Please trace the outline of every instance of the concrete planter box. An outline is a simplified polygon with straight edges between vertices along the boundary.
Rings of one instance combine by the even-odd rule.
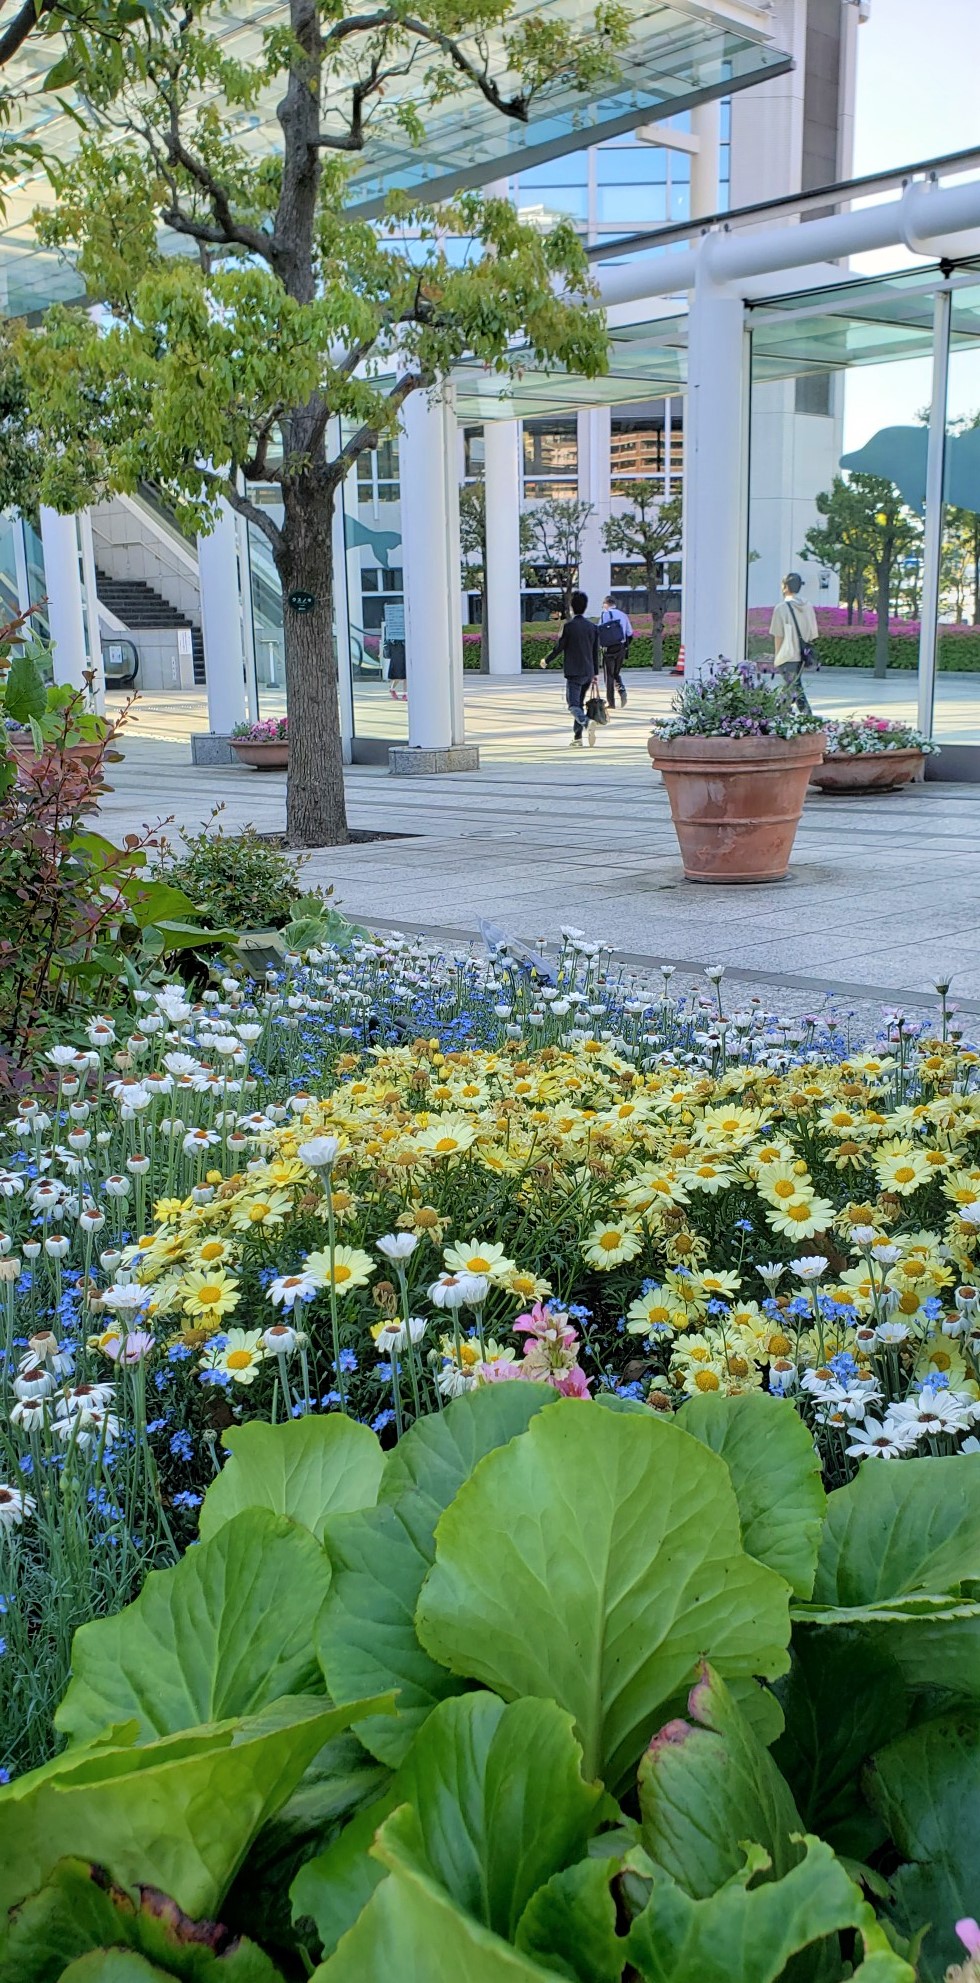
[[[735,740],[707,737],[649,738],[647,750],[665,782],[687,880],[729,884],[777,881],[785,877],[811,771],[823,756],[825,732],[817,731],[791,739],[766,737]]]
[[[810,783],[823,791],[844,794],[858,794],[896,790],[920,776],[926,753],[914,748],[866,753],[831,753],[810,772]]]
[[[388,752],[389,772],[394,775],[409,776],[427,776],[441,773],[479,770],[479,747],[464,744],[443,748],[431,748],[407,746],[391,746]]]

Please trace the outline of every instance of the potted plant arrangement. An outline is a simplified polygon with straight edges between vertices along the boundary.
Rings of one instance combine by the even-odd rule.
[[[655,768],[663,775],[687,880],[728,884],[775,881],[785,877],[811,771],[823,756],[825,733],[821,718],[790,704],[784,687],[747,664],[735,665],[721,659],[702,674],[686,680],[674,700],[674,715],[655,727],[647,745]]]
[[[289,761],[288,716],[269,718],[252,724],[244,723],[237,725],[230,739],[232,749],[243,763],[260,770],[285,769]]]
[[[102,761],[112,725],[91,707],[92,677],[86,676],[85,690],[54,682],[45,684],[42,665],[52,657],[49,645],[36,639],[12,655],[0,688],[0,712],[3,716],[7,750],[16,767],[19,780],[43,780],[56,762],[62,776],[66,763],[91,768]]]
[[[811,771],[811,783],[825,791],[845,794],[892,791],[910,782],[919,772],[926,755],[935,753],[939,747],[913,726],[870,715],[827,723],[825,759]]]

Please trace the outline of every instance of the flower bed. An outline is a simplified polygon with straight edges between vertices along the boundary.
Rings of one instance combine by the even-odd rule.
[[[840,721],[826,721],[827,745],[827,755],[879,755],[894,751],[914,750],[926,754],[935,754],[940,747],[912,725],[867,714],[863,717],[853,716]]]
[[[928,1041],[898,1018],[877,1049],[724,1011],[720,968],[694,1007],[614,979],[602,949],[569,932],[557,965],[505,950],[487,964],[398,942],[320,951],[259,991],[227,978],[200,1003],[171,986],[89,1023],[85,1045],[50,1050],[51,1094],[22,1102],[7,1130],[0,1271],[5,1333],[0,1518],[4,1775],[51,1755],[53,1706],[64,1753],[0,1791],[0,1958],[11,1976],[100,1975],[101,1949],[138,1976],[223,1973],[282,1983],[324,1959],[323,1983],[378,1983],[395,1973],[497,1976],[776,1983],[791,1956],[818,1944],[822,1978],[937,1983],[973,1931],[956,1919],[976,1883],[972,1830],[956,1822],[957,1772],[980,1767],[974,1555],[980,1526],[979,1057],[957,1036]]]

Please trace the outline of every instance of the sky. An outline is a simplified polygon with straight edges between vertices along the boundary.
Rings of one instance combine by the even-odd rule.
[[[980,144],[980,88],[978,84],[978,0],[871,0],[871,17],[859,27],[854,172],[856,177]],[[845,405],[845,446],[858,447],[881,426],[914,420],[930,396],[930,368],[927,360],[869,368],[849,376]],[[950,415],[980,410],[980,354],[969,353],[951,360]],[[855,259],[855,267],[869,271],[900,266],[898,251]]]

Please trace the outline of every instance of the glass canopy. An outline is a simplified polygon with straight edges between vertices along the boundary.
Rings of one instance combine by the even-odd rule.
[[[692,0],[621,0],[630,23],[630,44],[621,62],[625,81],[613,90],[606,81],[590,93],[559,85],[534,104],[528,123],[503,116],[469,89],[437,106],[429,115],[424,143],[414,147],[397,124],[397,78],[388,86],[384,125],[372,131],[362,166],[350,182],[350,206],[366,218],[377,214],[389,190],[417,190],[433,201],[533,166],[781,74],[792,66],[789,56],[771,44],[761,10],[758,28],[743,25],[748,9],[740,5],[727,20],[725,0],[711,8]],[[34,209],[52,199],[46,174],[39,168],[10,188],[0,238],[0,308],[15,316],[82,295],[80,283],[58,257],[38,249],[30,219]],[[4,72],[14,92],[26,98],[20,133],[41,142],[48,157],[67,158],[78,145],[79,125],[58,99],[44,94],[44,77],[56,51],[53,43],[27,44]],[[217,16],[217,30],[230,56],[242,62],[259,59],[264,35],[288,19],[283,0],[241,0]],[[580,23],[583,39],[591,30],[596,0],[518,0],[507,31],[518,29],[525,18]],[[277,151],[282,137],[275,116],[276,90],[262,107],[241,119],[243,142],[257,157]],[[343,99],[340,91],[325,104],[325,129],[340,119]],[[491,63],[503,37],[486,37]],[[474,38],[471,52],[478,63],[483,58]],[[497,73],[505,94],[508,77]],[[411,74],[400,87],[411,91]]]

